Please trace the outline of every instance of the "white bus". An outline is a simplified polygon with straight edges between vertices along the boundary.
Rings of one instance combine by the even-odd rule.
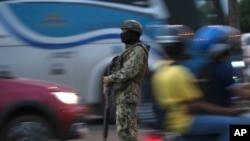
[[[206,5],[217,3],[216,0],[121,0],[0,0],[0,75],[10,75],[20,77],[26,77],[46,80],[67,85],[78,90],[85,102],[91,106],[93,114],[101,114],[103,109],[103,101],[101,91],[101,80],[108,64],[113,56],[122,52],[124,48],[120,40],[120,31],[119,27],[121,22],[128,19],[135,19],[142,23],[144,29],[144,33],[141,40],[150,45],[149,64],[153,64],[158,59],[163,57],[160,48],[153,42],[154,32],[155,28],[167,24],[184,24],[189,26],[195,30],[201,26],[210,23],[205,15],[202,19],[207,19],[202,21],[199,18],[196,6]],[[219,19],[221,15],[213,15]]]

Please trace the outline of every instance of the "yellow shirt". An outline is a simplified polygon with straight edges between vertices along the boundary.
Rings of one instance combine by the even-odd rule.
[[[165,118],[167,129],[174,132],[185,133],[188,129],[193,120],[193,116],[188,113],[185,105],[185,101],[193,100],[202,96],[202,94],[198,88],[195,83],[195,77],[184,67],[179,65],[175,65],[169,66],[170,65],[166,65],[160,69],[153,75],[152,82],[154,95],[156,100],[160,107],[167,109],[167,113]]]

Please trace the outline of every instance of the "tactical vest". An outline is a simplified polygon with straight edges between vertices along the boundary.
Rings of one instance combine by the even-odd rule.
[[[112,74],[117,71],[118,71],[122,68],[124,60],[126,60],[128,55],[137,47],[142,47],[146,54],[147,54],[147,58],[145,60],[145,66],[142,68],[148,68],[148,60],[147,62],[148,56],[147,45],[139,43],[134,44],[136,45],[132,45],[135,47],[130,47],[130,48],[125,50],[121,55],[117,56],[114,57],[111,62],[110,66],[110,70],[111,74]],[[135,78],[127,80],[127,81],[120,83],[115,83],[110,85],[112,89],[112,90],[117,91],[125,89],[131,82],[131,81],[139,84],[143,81],[145,74],[146,76],[147,71],[147,69],[143,75],[142,73],[142,76],[137,75]]]

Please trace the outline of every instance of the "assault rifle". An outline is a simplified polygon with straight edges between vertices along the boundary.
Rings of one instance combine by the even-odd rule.
[[[110,113],[109,102],[109,96],[111,95],[111,91],[110,86],[113,84],[109,84],[106,89],[105,95],[104,99],[105,98],[104,116],[103,125],[104,129],[103,127],[103,140],[106,141],[108,136],[108,129],[109,117]],[[113,58],[110,64],[107,69],[107,76],[109,75],[117,69],[117,65],[118,62],[120,58],[118,57],[120,56],[117,56]],[[121,67],[119,64],[118,66]]]
[[[103,126],[103,141],[106,141],[108,136],[108,130],[109,114],[109,101],[110,89],[108,85],[106,91],[104,95],[105,101],[104,113]],[[110,65],[107,70],[107,75],[111,74],[110,73]]]

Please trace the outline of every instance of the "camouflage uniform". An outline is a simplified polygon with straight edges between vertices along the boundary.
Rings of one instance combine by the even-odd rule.
[[[122,53],[123,62],[120,70],[117,71],[108,76],[110,82],[113,83],[113,88],[123,85],[121,89],[113,89],[115,94],[116,112],[116,122],[118,134],[120,141],[138,141],[137,134],[137,120],[136,111],[137,103],[139,102],[141,93],[140,90],[140,86],[146,73],[148,65],[148,58],[147,51],[148,53],[148,48],[140,43],[136,43],[132,45],[126,45],[126,50]]]

